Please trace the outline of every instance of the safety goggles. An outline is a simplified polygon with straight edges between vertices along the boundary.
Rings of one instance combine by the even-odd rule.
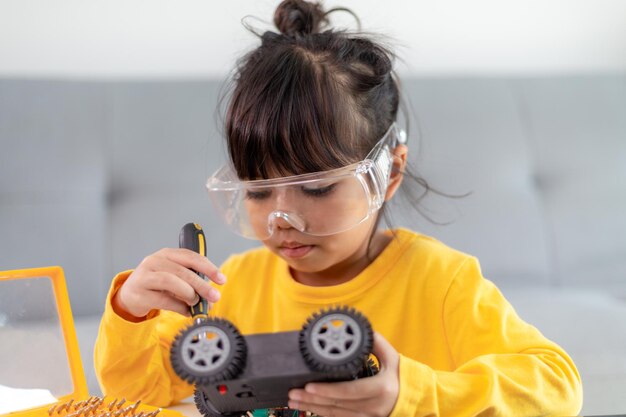
[[[270,179],[242,181],[230,165],[223,166],[207,180],[206,186],[213,205],[226,224],[236,233],[246,238],[264,240],[268,238],[280,228],[294,228],[303,233],[314,236],[325,236],[344,232],[360,224],[379,210],[384,201],[393,162],[393,149],[399,144],[406,143],[406,134],[394,122],[386,133],[362,161],[338,169]]]

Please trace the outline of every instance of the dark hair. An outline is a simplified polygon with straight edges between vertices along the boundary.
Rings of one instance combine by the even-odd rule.
[[[226,131],[230,156],[236,171],[241,179],[265,178],[278,175],[293,175],[341,167],[364,158],[374,145],[384,134],[396,118],[399,100],[399,90],[392,74],[393,56],[391,52],[363,36],[349,35],[346,31],[320,30],[328,22],[327,15],[319,4],[298,0],[285,0],[278,7],[274,16],[274,22],[281,33],[266,32],[261,36],[262,44],[239,61],[226,118]]]
[[[239,60],[233,78],[233,86],[226,112],[225,131],[230,158],[240,179],[257,179],[300,174],[338,168],[363,159],[396,119],[400,103],[400,89],[392,67],[395,57],[392,51],[366,35],[331,29],[322,30],[328,25],[328,15],[335,11],[347,11],[358,19],[349,9],[335,8],[325,13],[320,4],[299,0],[284,0],[275,11],[274,22],[280,33],[268,31],[260,35],[261,45]],[[405,170],[404,177],[412,179],[417,188],[408,187],[405,180],[402,185],[412,206],[428,219],[433,221],[419,209],[419,203],[428,191],[446,195],[431,188],[425,180]],[[378,214],[391,222],[384,208]]]

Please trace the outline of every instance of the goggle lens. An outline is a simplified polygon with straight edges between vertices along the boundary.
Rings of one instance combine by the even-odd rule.
[[[265,240],[282,228],[294,228],[303,233],[318,236],[324,236],[343,232],[357,226],[378,210],[383,203],[389,179],[392,162],[391,150],[398,144],[406,142],[406,136],[394,123],[365,159],[357,164],[334,170],[265,180],[241,181],[230,167],[223,167],[206,181],[209,195],[217,211],[232,230],[247,238]]]

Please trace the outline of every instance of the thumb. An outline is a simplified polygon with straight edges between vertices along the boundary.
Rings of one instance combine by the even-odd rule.
[[[375,355],[378,360],[381,371],[385,367],[395,368],[396,364],[398,361],[398,354],[392,345],[378,332],[374,332],[372,353]]]

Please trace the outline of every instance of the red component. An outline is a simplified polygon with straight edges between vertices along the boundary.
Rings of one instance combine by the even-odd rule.
[[[224,395],[226,394],[228,390],[226,385],[220,385],[216,388],[218,388],[218,392],[222,395]]]

